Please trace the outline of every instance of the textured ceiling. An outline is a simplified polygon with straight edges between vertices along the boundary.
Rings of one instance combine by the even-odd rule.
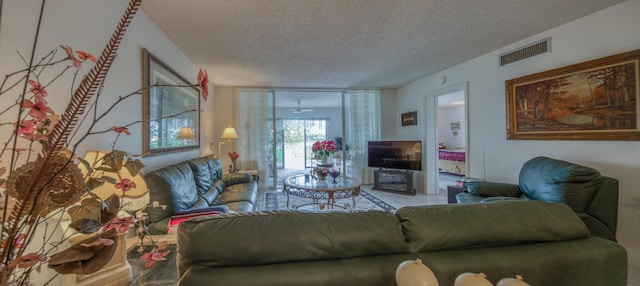
[[[157,0],[144,2],[141,9],[195,64],[208,70],[212,84],[222,86],[321,88],[372,88],[397,87],[533,35],[623,1],[618,0],[352,0]]]

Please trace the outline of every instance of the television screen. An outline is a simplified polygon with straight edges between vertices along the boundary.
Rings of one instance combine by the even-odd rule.
[[[397,169],[421,171],[422,167],[421,161],[422,153],[421,141],[417,140],[408,141],[368,141],[368,167],[379,168]]]

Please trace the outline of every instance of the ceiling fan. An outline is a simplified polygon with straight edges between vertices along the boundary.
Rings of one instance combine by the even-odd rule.
[[[300,99],[297,99],[297,108],[295,109],[288,109],[294,113],[295,113],[310,112],[314,110],[312,109],[301,109],[300,104]]]

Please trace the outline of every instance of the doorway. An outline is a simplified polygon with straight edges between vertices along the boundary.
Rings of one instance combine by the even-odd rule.
[[[437,127],[438,149],[437,160],[438,174],[438,185],[440,194],[446,190],[447,186],[456,184],[456,181],[465,176],[466,172],[466,127],[465,90],[456,90],[451,93],[443,94],[437,97],[438,114]]]
[[[456,183],[457,179],[466,176],[469,168],[468,163],[469,154],[468,141],[468,86],[466,82],[457,85],[432,92],[425,96],[425,110],[431,111],[432,116],[427,118],[424,132],[427,145],[425,150],[427,154],[426,159],[425,185],[428,194],[435,194],[446,192],[446,187]]]
[[[288,169],[303,170],[312,167],[313,154],[311,152],[311,146],[314,142],[322,140],[327,140],[327,127],[329,120],[328,118],[320,119],[304,119],[286,118],[284,119],[278,119],[277,126],[281,126],[278,133],[278,137],[276,148],[276,164],[278,169]]]

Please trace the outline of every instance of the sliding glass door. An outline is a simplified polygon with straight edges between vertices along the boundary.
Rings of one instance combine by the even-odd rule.
[[[317,91],[303,90],[299,91],[289,90],[275,90],[274,95],[274,107],[276,143],[275,147],[276,161],[274,172],[276,176],[277,185],[281,185],[283,179],[291,175],[306,173],[315,166],[315,162],[311,147],[315,141],[330,140],[343,135],[343,116],[342,91]]]
[[[372,183],[372,172],[367,166],[367,141],[379,139],[379,92],[375,90],[344,91],[308,90],[297,91],[288,90],[237,89],[236,94],[237,113],[238,148],[249,162],[244,168],[257,169],[260,176],[260,187],[279,187],[287,176],[306,173],[315,165],[311,148],[315,141],[332,140],[338,143],[339,152],[335,154],[334,167],[343,174],[361,179],[363,183]]]
[[[277,169],[292,169],[303,170],[307,168],[313,167],[312,161],[314,156],[311,151],[311,147],[314,142],[321,140],[327,140],[327,124],[330,119],[308,119],[282,118],[276,120],[276,165]]]

